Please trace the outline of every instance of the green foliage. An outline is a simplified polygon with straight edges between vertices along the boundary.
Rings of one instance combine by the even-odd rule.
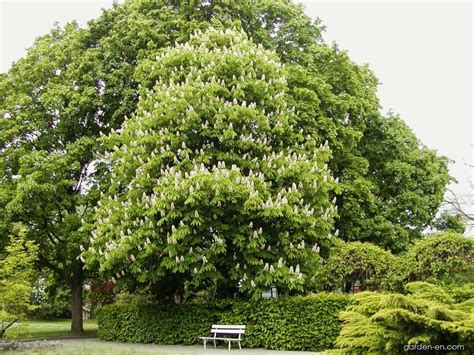
[[[338,320],[338,314],[347,307],[349,300],[348,295],[319,293],[306,296],[301,296],[286,298],[279,298],[275,300],[259,300],[238,302],[233,305],[232,311],[222,314],[221,324],[247,324],[245,339],[242,344],[246,347],[255,348],[263,348],[279,350],[297,350],[320,351],[334,347],[334,342],[340,330],[340,324]]]
[[[442,344],[459,344],[464,345],[464,353],[472,353],[474,341],[474,298],[462,303],[456,303],[440,288],[425,282],[415,282],[405,285],[409,295],[395,294],[385,294],[370,292],[364,292],[354,296],[352,305],[340,317],[344,323],[335,344],[345,352],[384,353],[399,353],[403,351],[405,345],[422,344],[429,344],[433,345]],[[432,353],[446,353],[433,350]]]
[[[443,199],[446,185],[450,179],[447,166],[448,162],[447,158],[437,156],[436,152],[423,147],[411,129],[398,117],[390,115],[386,117],[374,117],[367,121],[363,137],[359,145],[359,149],[368,162],[367,179],[370,184],[370,190],[366,192],[367,196],[360,196],[366,205],[363,216],[357,216],[349,211],[346,216],[341,210],[340,224],[349,224],[352,231],[345,239],[369,241],[382,247],[396,252],[405,251],[412,241],[420,237],[422,233],[430,224],[434,218]],[[353,189],[358,185],[352,185]]]
[[[404,261],[404,267],[403,274],[405,279],[409,281],[420,280],[427,280],[431,278],[441,281],[454,281],[460,276],[464,275],[471,279],[465,280],[473,282],[474,248],[474,240],[452,232],[443,232],[445,233],[433,234],[418,241],[410,248],[406,254],[401,257]]]
[[[27,315],[29,319],[45,320],[66,319],[71,318],[71,305],[70,301],[71,295],[70,296],[71,291],[68,287],[64,287],[61,282],[58,284],[56,279],[49,273],[44,273],[41,277],[37,278],[33,286],[33,294],[32,303],[37,307]]]
[[[142,293],[136,292],[131,294],[126,292],[121,292],[114,297],[113,303],[114,305],[123,306],[129,305],[130,306],[138,306],[150,304],[154,301],[152,296],[146,293]]]
[[[108,340],[141,343],[182,344],[195,344],[199,342],[198,336],[208,336],[211,325],[217,323],[220,317],[221,307],[213,305],[195,305],[191,304],[167,306],[153,305],[133,304],[131,305],[109,305],[99,308],[96,313],[99,329],[99,337],[103,340]]]
[[[379,103],[376,94],[377,80],[367,67],[357,65],[350,60],[345,52],[334,46],[319,44],[312,46],[302,54],[304,65],[292,65],[288,82],[300,115],[315,123],[313,127],[328,141],[333,153],[329,165],[335,176],[340,178],[342,194],[338,199],[339,217],[336,224],[342,238],[347,241],[367,241],[396,252],[404,251],[413,239],[418,238],[434,217],[442,201],[445,187],[449,179],[446,158],[437,156],[435,152],[423,147],[414,134],[402,120],[392,115],[383,118],[378,112]]]
[[[51,303],[44,303],[40,305],[31,312],[29,312],[28,318],[31,319],[42,320],[46,320],[71,319],[71,310],[70,299],[59,302]]]
[[[464,233],[466,229],[467,220],[465,216],[461,214],[454,214],[448,211],[444,211],[440,216],[433,221],[432,225],[436,230],[441,232],[444,231],[449,231],[460,234]]]
[[[11,237],[9,243],[6,247],[6,254],[0,261],[0,338],[2,338],[7,330],[16,322],[26,318],[27,313],[35,307],[30,304],[30,300],[32,293],[32,285],[35,274],[34,273],[33,264],[36,258],[37,247],[32,242],[25,239],[26,229],[24,226],[18,224],[13,228],[13,232],[17,235]]]
[[[323,267],[316,271],[314,276],[316,289],[351,292],[353,284],[358,280],[364,290],[387,290],[403,292],[404,284],[411,281],[428,281],[451,290],[455,294],[459,294],[456,299],[464,299],[462,294],[469,294],[467,288],[461,285],[472,283],[474,279],[473,256],[473,240],[451,232],[446,232],[442,234],[433,234],[423,238],[410,247],[406,253],[395,255],[371,243],[352,242],[346,243],[339,240],[335,241],[328,254],[324,259]]]
[[[315,273],[315,278],[318,289],[322,289],[335,291],[340,290],[347,292],[351,292],[354,284],[358,281],[364,290],[377,290],[390,288],[393,281],[392,277],[396,270],[396,257],[390,253],[373,244],[369,243],[354,242],[346,243],[338,240],[330,250],[328,258],[324,262],[323,268]]]
[[[88,262],[118,278],[126,275],[125,281],[135,280],[143,284],[162,281],[172,274],[176,275],[177,289],[194,293],[199,290],[226,285],[241,292],[257,295],[273,283],[285,290],[304,291],[310,271],[319,266],[318,244],[324,249],[329,248],[335,208],[330,200],[330,193],[338,187],[325,164],[331,153],[326,146],[317,147],[318,137],[286,102],[287,89],[286,72],[275,55],[250,41],[242,31],[212,29],[193,35],[189,42],[167,49],[138,64],[137,76],[142,81],[156,82],[152,90],[143,90],[136,116],[126,121],[119,133],[111,134],[106,141],[113,148],[104,158],[112,167],[111,187],[101,200],[92,232],[92,246],[83,255]]]
[[[454,299],[454,301],[458,303],[466,301],[470,299],[474,299],[474,282],[472,282],[473,279],[471,274],[471,282],[467,282],[459,285],[451,284],[443,285],[443,289]]]
[[[198,336],[208,336],[211,324],[245,324],[247,328],[242,345],[249,348],[262,347],[283,350],[322,350],[333,347],[334,341],[340,329],[338,315],[341,310],[345,309],[349,301],[348,296],[332,294],[317,294],[304,297],[281,298],[274,300],[255,300],[251,301],[235,300],[224,300],[207,304],[188,304],[168,306],[152,305],[111,305],[100,308],[97,312],[99,328],[99,337],[104,340],[167,344],[200,344]]]

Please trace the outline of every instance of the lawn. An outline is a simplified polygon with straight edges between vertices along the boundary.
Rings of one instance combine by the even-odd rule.
[[[47,346],[43,345],[41,346],[36,346],[26,349],[6,351],[6,354],[14,355],[19,354],[29,355],[30,354],[53,355],[101,355],[103,354],[118,355],[138,354],[143,352],[138,352],[132,349],[121,350],[107,344],[103,345],[102,344],[98,345],[66,344],[58,344]],[[152,352],[156,355],[165,355],[164,353],[158,352]]]
[[[26,321],[14,326],[11,330],[6,332],[6,340],[21,340],[53,338],[70,337],[75,335],[70,332],[71,320],[54,320],[52,321]],[[97,336],[97,324],[96,320],[84,320],[84,326],[85,334],[82,336]]]

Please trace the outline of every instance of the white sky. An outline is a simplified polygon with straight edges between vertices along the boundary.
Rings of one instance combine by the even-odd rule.
[[[474,143],[473,138],[473,3],[469,1],[362,1],[358,0],[344,1],[298,0],[306,6],[306,13],[313,18],[319,17],[327,28],[324,37],[329,42],[336,41],[342,49],[348,50],[350,57],[358,63],[368,63],[382,83],[379,93],[384,112],[391,108],[395,113],[399,113],[425,145],[456,161],[450,167],[451,174],[460,182],[452,188],[460,194],[473,194],[468,181],[473,181],[473,170],[465,164],[473,164]],[[0,0],[0,47],[1,71],[5,72],[13,62],[24,55],[37,36],[47,33],[56,20],[62,25],[74,19],[84,26],[88,20],[98,17],[103,7],[110,7],[113,0],[68,0],[56,1],[34,0]]]

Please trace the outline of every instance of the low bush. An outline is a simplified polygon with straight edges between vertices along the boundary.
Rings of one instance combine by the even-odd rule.
[[[172,344],[200,344],[199,337],[208,335],[212,324],[244,324],[248,326],[242,345],[248,348],[258,347],[282,350],[308,350],[317,351],[332,348],[340,329],[339,313],[349,305],[349,296],[345,295],[320,293],[313,295],[273,299],[275,300],[229,300],[206,304],[189,304],[168,306],[162,305],[110,305],[100,308],[96,313],[99,329],[99,337],[104,340],[147,343]]]
[[[405,270],[403,272],[406,281],[446,281],[450,282],[454,280],[459,281],[458,279],[464,275],[472,277],[473,273],[474,257],[474,239],[451,232],[443,232],[445,233],[434,234],[419,240],[403,255]]]
[[[347,311],[342,312],[340,317],[344,322],[336,344],[345,353],[402,353],[406,346],[451,345],[460,345],[464,346],[462,353],[471,354],[474,350],[474,299],[470,299],[461,303],[456,303],[454,299],[439,287],[425,282],[413,282],[405,285],[407,295],[396,293],[387,294],[371,292],[364,292],[354,296],[352,304]],[[444,354],[446,349],[438,352],[434,347],[430,350],[432,354]]]

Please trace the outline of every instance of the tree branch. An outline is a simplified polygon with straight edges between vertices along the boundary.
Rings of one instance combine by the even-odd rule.
[[[474,215],[466,211],[465,210],[462,205],[457,196],[451,189],[447,188],[447,192],[449,192],[451,196],[444,199],[444,203],[452,207],[453,210],[457,213],[463,216],[469,221],[474,221]]]
[[[2,328],[3,332],[4,332],[9,328],[20,319],[16,319],[14,320],[6,326],[7,327]]]
[[[64,276],[63,274],[63,270],[53,264],[46,259],[42,254],[38,253],[38,263],[41,265],[50,269],[54,272],[59,276]]]

